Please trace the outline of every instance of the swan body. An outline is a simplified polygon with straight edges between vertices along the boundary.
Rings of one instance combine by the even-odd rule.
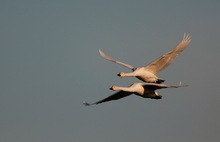
[[[91,103],[83,102],[86,106],[98,104],[111,101],[120,99],[128,96],[132,94],[134,94],[141,97],[145,98],[156,99],[162,99],[162,96],[157,93],[156,91],[157,89],[170,88],[186,87],[188,85],[167,85],[163,84],[149,83],[134,83],[128,87],[112,86],[110,89],[114,91],[118,91],[118,92],[104,99],[94,103]]]
[[[136,77],[141,80],[145,82],[152,83],[163,83],[165,80],[158,78],[157,75],[159,72],[163,70],[171,64],[174,60],[188,45],[191,41],[191,37],[187,34],[184,33],[184,35],[182,41],[174,48],[170,51],[161,56],[146,66],[144,67],[140,67],[134,68],[134,67],[130,65],[116,60],[104,53],[103,51],[99,50],[100,55],[107,60],[118,64],[126,67],[132,70],[132,72],[128,73],[121,72],[117,75],[121,77]]]

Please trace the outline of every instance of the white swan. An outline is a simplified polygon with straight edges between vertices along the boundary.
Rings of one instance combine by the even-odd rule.
[[[100,55],[104,58],[115,63],[122,65],[132,70],[133,72],[128,73],[120,72],[118,75],[118,76],[123,77],[132,77],[134,76],[141,80],[145,82],[152,83],[161,83],[165,81],[166,80],[160,79],[157,76],[157,74],[171,64],[173,61],[177,56],[179,54],[187,47],[191,40],[191,38],[187,33],[187,36],[184,32],[184,36],[181,42],[174,48],[149,64],[145,67],[140,67],[134,68],[134,67],[130,65],[116,60],[105,54],[103,51],[99,50]]]
[[[87,106],[92,105],[98,104],[114,100],[116,100],[129,96],[129,95],[134,94],[141,97],[145,98],[156,99],[162,99],[162,96],[157,93],[156,90],[159,89],[168,88],[172,88],[185,87],[189,85],[181,85],[181,82],[180,85],[167,85],[163,84],[149,83],[135,83],[130,86],[131,87],[125,87],[113,86],[109,89],[116,91],[120,91],[104,99],[94,103],[88,103],[84,101],[83,104]]]

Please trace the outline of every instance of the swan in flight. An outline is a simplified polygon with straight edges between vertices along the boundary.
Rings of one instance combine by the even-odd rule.
[[[190,35],[184,33],[184,35],[182,41],[174,48],[170,51],[161,56],[146,66],[144,67],[138,67],[136,68],[130,65],[116,60],[105,54],[103,51],[99,50],[100,55],[104,58],[112,62],[119,64],[128,68],[132,70],[132,72],[128,73],[120,72],[118,75],[118,76],[123,77],[134,77],[134,76],[141,80],[145,82],[152,83],[163,83],[165,80],[158,78],[157,75],[158,73],[170,65],[177,56],[179,54],[187,47],[191,40],[191,39]]]
[[[157,93],[156,90],[159,89],[168,88],[172,88],[185,87],[189,85],[181,85],[181,83],[178,85],[167,85],[163,84],[149,83],[135,83],[128,87],[112,86],[110,89],[114,91],[118,91],[118,92],[102,100],[98,101],[94,103],[88,103],[84,101],[83,104],[87,106],[92,105],[98,104],[111,101],[120,99],[128,96],[132,94],[134,94],[141,97],[145,98],[156,99],[162,99],[162,96]]]

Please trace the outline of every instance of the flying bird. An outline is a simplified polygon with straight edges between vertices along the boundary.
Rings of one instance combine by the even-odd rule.
[[[148,83],[157,83],[159,84],[164,82],[165,80],[158,78],[157,75],[158,73],[170,65],[177,56],[187,47],[191,40],[191,39],[190,35],[184,33],[184,35],[182,41],[174,48],[170,51],[161,56],[146,66],[144,67],[138,67],[136,68],[130,65],[116,60],[104,53],[103,51],[99,50],[100,55],[104,58],[110,61],[126,67],[132,70],[132,72],[128,73],[120,72],[118,75],[118,76],[123,77],[136,77],[141,80]]]
[[[181,85],[181,83],[178,85],[167,85],[163,84],[149,83],[134,83],[128,87],[112,86],[110,89],[114,91],[118,91],[118,92],[102,100],[98,101],[94,103],[88,103],[84,101],[83,104],[87,106],[98,104],[111,101],[120,99],[132,95],[130,94],[134,94],[136,95],[144,98],[157,99],[162,99],[162,96],[157,93],[156,91],[157,89],[172,88],[185,87],[189,85]]]

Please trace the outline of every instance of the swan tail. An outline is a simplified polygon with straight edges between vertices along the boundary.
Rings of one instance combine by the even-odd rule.
[[[157,84],[161,84],[162,83],[166,81],[162,79],[158,79],[156,82]]]

